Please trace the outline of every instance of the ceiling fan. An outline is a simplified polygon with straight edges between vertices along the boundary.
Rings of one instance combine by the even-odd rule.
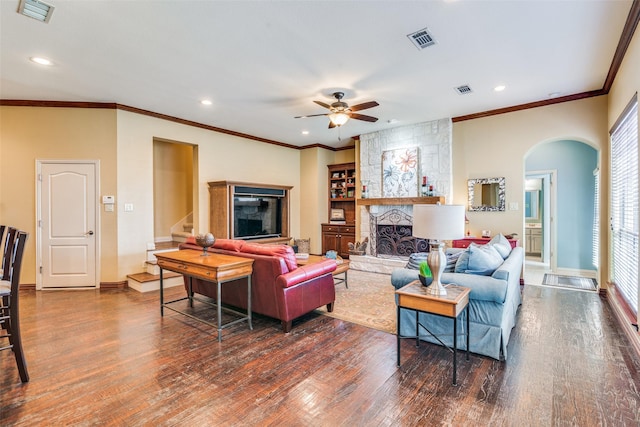
[[[294,118],[304,118],[320,116],[328,116],[330,120],[329,128],[339,127],[345,124],[350,119],[361,120],[371,122],[376,122],[378,118],[366,115],[355,113],[354,112],[378,106],[379,104],[375,101],[366,102],[349,107],[348,104],[342,101],[344,94],[343,92],[334,92],[332,95],[337,101],[329,105],[320,101],[312,101],[319,105],[330,110],[328,113],[320,114],[297,116]]]

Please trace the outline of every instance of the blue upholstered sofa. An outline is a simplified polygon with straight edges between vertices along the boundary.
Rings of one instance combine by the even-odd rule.
[[[499,267],[490,275],[483,275],[464,273],[443,273],[441,280],[443,284],[451,283],[471,288],[469,307],[470,319],[470,351],[504,361],[507,356],[507,346],[512,328],[515,326],[517,311],[521,301],[520,279],[524,256],[523,247],[514,247]],[[453,325],[452,319],[424,313],[420,313],[420,321],[441,339],[446,344],[451,346],[453,339],[452,333]],[[391,277],[392,286],[398,289],[418,278],[418,270],[404,268],[393,270]],[[416,311],[401,309],[401,336],[416,336]],[[458,333],[458,349],[466,349],[466,337]],[[425,331],[421,331],[421,339],[438,344],[438,342]],[[465,311],[459,318],[458,326],[465,325]],[[448,254],[461,249],[448,249]]]

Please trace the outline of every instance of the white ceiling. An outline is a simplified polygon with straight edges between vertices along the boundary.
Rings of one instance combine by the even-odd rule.
[[[602,89],[632,2],[628,0],[496,1],[467,0],[391,1],[244,1],[44,0],[56,7],[48,24],[17,14],[19,0],[0,0],[0,98],[7,100],[44,100],[116,103],[297,146],[316,144],[338,147],[347,145],[349,136],[447,117],[453,117],[595,90]],[[328,117],[293,119],[299,115],[325,113],[313,100],[331,103],[330,94],[337,89],[343,90],[350,105],[376,100],[380,106],[359,112],[380,118],[376,123],[351,120],[340,129],[327,129]],[[427,26],[438,44],[419,51],[406,36]],[[55,63],[48,68],[28,61],[31,56],[45,56]],[[460,96],[453,88],[467,83],[474,93]],[[507,86],[503,93],[492,90],[499,83]],[[207,107],[198,102],[208,98],[214,103]]]

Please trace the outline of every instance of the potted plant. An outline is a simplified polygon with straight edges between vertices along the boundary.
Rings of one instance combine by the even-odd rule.
[[[433,279],[432,273],[426,261],[422,261],[419,266],[419,277],[420,281],[424,286],[428,286],[432,283]]]

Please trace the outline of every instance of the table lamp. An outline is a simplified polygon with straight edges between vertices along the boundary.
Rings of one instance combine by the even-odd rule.
[[[431,295],[446,295],[446,290],[440,281],[441,275],[446,265],[446,256],[443,250],[444,246],[443,240],[454,240],[464,237],[465,215],[465,206],[459,205],[414,205],[413,210],[413,235],[417,237],[429,239],[431,248],[427,258],[427,263],[433,275],[433,282],[427,289],[427,293]]]

